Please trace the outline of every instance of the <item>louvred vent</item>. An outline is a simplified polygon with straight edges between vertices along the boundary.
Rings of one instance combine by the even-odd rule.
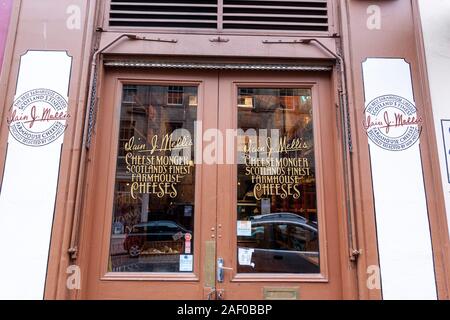
[[[243,1],[237,0],[224,0],[223,17],[223,28],[228,29],[286,30],[307,31],[328,31],[328,13],[327,0],[319,0],[311,1],[306,0],[300,1],[295,1],[285,0],[287,1],[247,0]]]
[[[234,30],[289,31],[328,31],[329,26],[328,7],[328,0],[280,0],[276,1],[264,0],[174,0],[157,0],[153,1],[143,0],[111,0],[109,22],[110,26],[122,27],[178,28],[187,29],[192,28]]]
[[[217,29],[217,0],[156,0],[152,1],[144,0],[111,0],[111,4],[109,22],[110,26],[133,27],[148,27],[171,28],[196,28]]]

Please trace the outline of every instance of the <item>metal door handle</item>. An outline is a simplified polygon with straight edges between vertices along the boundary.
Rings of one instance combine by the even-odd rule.
[[[220,284],[221,283],[224,281],[224,270],[228,270],[232,271],[233,269],[234,268],[226,267],[224,266],[224,262],[223,258],[218,258],[217,261],[217,280]]]

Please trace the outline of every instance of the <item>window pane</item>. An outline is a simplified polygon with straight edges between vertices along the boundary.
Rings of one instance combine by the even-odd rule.
[[[238,191],[237,195],[238,273],[320,273],[316,195],[314,145],[311,90],[298,88],[239,88],[237,105],[238,109],[238,126],[241,130],[238,146]]]
[[[197,87],[177,86],[161,86],[127,85],[123,88],[119,137],[110,255],[110,271],[117,272],[191,272],[193,262],[195,178],[195,167],[193,161],[193,152],[194,122],[197,116]]]

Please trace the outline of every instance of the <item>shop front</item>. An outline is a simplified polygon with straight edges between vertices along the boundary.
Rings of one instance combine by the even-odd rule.
[[[228,300],[249,299],[449,299],[449,241],[431,105],[427,101],[428,88],[422,86],[426,64],[420,54],[420,28],[417,1],[364,1],[232,1],[49,1],[23,0],[12,6],[12,35],[17,38],[6,54],[0,92],[3,108],[0,138],[1,187],[0,192],[0,224],[15,225],[18,211],[27,222],[23,227],[27,242],[10,227],[0,235],[0,249],[15,262],[0,265],[1,297],[61,299],[206,299]],[[382,29],[397,31],[385,34],[376,29],[376,9],[396,15],[397,19],[382,17]],[[28,252],[35,265],[30,271],[20,252]],[[50,7],[55,13],[50,21],[44,19]],[[399,36],[404,40],[402,48],[396,45]]]

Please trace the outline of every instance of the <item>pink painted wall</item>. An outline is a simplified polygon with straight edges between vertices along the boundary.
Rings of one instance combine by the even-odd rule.
[[[9,23],[12,4],[13,0],[0,0],[0,73],[1,71],[2,65],[7,34],[7,31]]]

